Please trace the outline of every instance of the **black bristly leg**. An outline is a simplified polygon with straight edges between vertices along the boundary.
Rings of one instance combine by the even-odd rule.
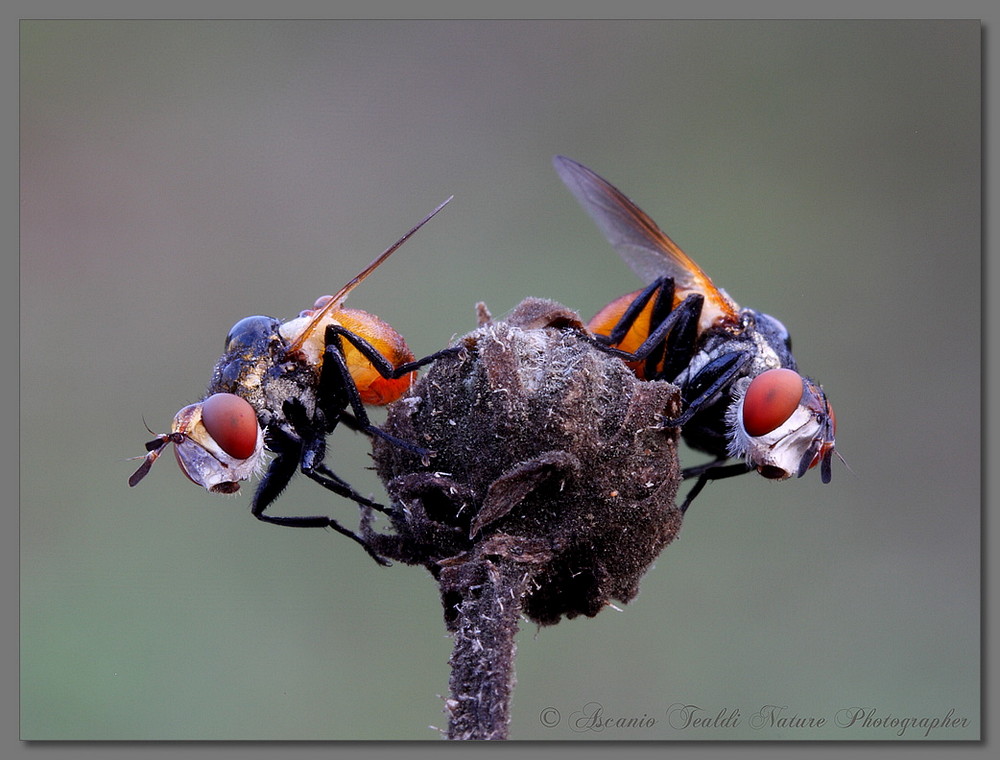
[[[277,453],[259,482],[251,503],[251,511],[255,518],[268,523],[272,518],[264,514],[265,510],[270,506],[285,488],[298,468],[301,449],[301,445],[284,436],[268,446]]]
[[[729,460],[728,456],[722,455],[714,459],[695,466],[684,468],[682,471],[682,479],[687,480],[693,477],[700,476],[704,471],[720,466]]]
[[[681,512],[685,512],[707,483],[711,481],[742,475],[752,471],[746,464],[742,462],[728,465],[718,465],[717,462],[724,462],[726,459],[718,459],[704,466],[684,470],[684,478],[691,477],[699,470],[698,479],[689,492],[680,508]]]
[[[388,514],[391,510],[363,496],[326,466],[324,462],[325,452],[325,440],[321,435],[304,442],[300,459],[301,471],[308,477],[326,488],[359,504]]]
[[[404,363],[398,366],[394,365],[366,339],[340,325],[332,324],[327,327],[325,338],[327,347],[333,342],[333,336],[341,336],[348,341],[369,361],[382,377],[389,379],[397,379],[440,358],[457,354],[465,350],[463,346],[455,346],[443,349],[420,359]]]
[[[753,354],[746,352],[731,352],[711,361],[699,372],[697,376],[715,377],[694,399],[687,403],[686,408],[678,417],[664,421],[664,425],[671,427],[683,426],[704,406],[711,404],[733,381],[744,367],[753,359]],[[692,382],[690,386],[697,387],[696,383]]]
[[[665,339],[656,341],[651,347],[644,360],[643,374],[648,379],[668,379],[664,366],[665,360],[670,358],[670,349],[676,342],[676,336],[685,323],[685,314],[674,319],[675,324]],[[649,323],[652,332],[668,318],[673,310],[674,292],[674,281],[669,278],[660,278],[653,283],[655,295],[650,312]],[[633,323],[636,317],[627,317]],[[693,335],[691,345],[693,351]],[[622,322],[627,318],[623,315]]]
[[[326,450],[325,434],[332,431],[336,426],[336,421],[332,425],[319,413],[318,421],[310,420],[301,402],[289,400],[284,403],[283,412],[299,437],[296,441],[290,436],[282,434],[281,440],[287,445],[296,447],[299,466],[303,474],[326,488],[359,504],[388,514],[387,508],[363,496],[326,466],[324,462]],[[321,520],[326,518],[314,518]]]
[[[355,428],[370,434],[379,436],[393,444],[420,456],[428,455],[429,451],[390,434],[371,423],[363,404],[357,387],[344,358],[342,339],[348,340],[372,365],[381,376],[388,379],[396,379],[445,356],[455,355],[465,350],[461,345],[441,350],[421,359],[395,366],[390,362],[370,343],[362,337],[340,325],[329,325],[325,334],[326,346],[320,380],[321,398],[328,398],[327,393],[334,390],[333,385],[347,397],[344,407],[350,406],[354,418]],[[338,415],[344,410],[337,410]]]
[[[330,489],[359,503],[383,508],[360,496],[353,489],[321,465],[319,467],[331,476],[332,480],[328,481],[316,476],[315,470],[306,470],[303,454],[305,447],[289,436],[282,434],[272,444],[278,452],[259,484],[251,504],[251,514],[262,522],[286,527],[309,528],[330,528],[355,541],[380,565],[389,566],[388,562],[375,553],[374,549],[361,537],[331,518],[322,516],[275,516],[266,514],[266,510],[282,492],[300,465],[305,474]]]
[[[332,527],[342,532],[346,530],[330,518],[322,516],[273,516],[266,513],[267,508],[272,504],[284,489],[297,469],[301,466],[303,473],[330,489],[361,504],[381,509],[382,507],[359,495],[349,486],[320,464],[319,468],[329,474],[331,480],[328,482],[321,477],[312,477],[316,474],[311,467],[307,469],[303,453],[305,449],[302,444],[286,436],[282,436],[281,443],[274,446],[281,449],[262,478],[251,504],[251,513],[258,519],[264,522],[291,527]]]
[[[662,364],[658,372],[654,373],[654,378],[672,381],[689,365],[695,354],[698,337],[698,328],[704,299],[701,294],[690,294],[674,311],[682,311],[676,324],[664,341],[664,348]]]
[[[347,428],[355,432],[367,433],[354,416],[353,413],[345,409],[341,414],[341,417],[338,424],[342,424]]]
[[[671,277],[662,277],[657,279],[645,288],[629,305],[607,336],[602,336],[601,339],[612,345],[620,343],[634,324],[636,320],[649,301],[655,294],[658,302],[664,301],[672,305],[674,290],[674,283]]]
[[[678,306],[667,313],[651,331],[645,340],[633,353],[633,360],[643,360],[658,346],[666,341],[668,333],[672,334],[679,329],[691,334],[688,340],[689,346],[674,346],[679,350],[683,349],[687,354],[685,366],[694,352],[695,334],[698,320],[700,316],[704,300],[704,295],[693,293],[685,298]]]
[[[393,436],[371,423],[355,382],[349,371],[344,357],[340,334],[330,332],[334,326],[330,326],[327,333],[328,344],[325,350],[320,380],[320,397],[329,401],[334,390],[339,392],[345,401],[343,408],[350,406],[354,418],[352,428],[370,435],[376,435],[421,457],[426,456],[429,452],[425,449]],[[331,409],[330,413],[339,417],[344,414],[344,409]]]
[[[659,379],[672,380],[690,361],[694,354],[697,336],[697,326],[704,299],[701,294],[691,294],[675,308],[661,317],[658,323],[651,319],[651,324],[656,324],[642,344],[631,353],[606,344],[607,338],[599,335],[595,341],[603,350],[628,362],[645,361],[656,352],[657,358],[663,354],[664,366],[659,370],[653,369],[652,373],[647,375],[647,379]],[[641,309],[633,310],[630,305],[611,333],[624,336],[634,323]],[[665,300],[654,304],[654,318],[662,316],[658,313],[666,310],[660,303],[668,306],[672,301],[672,295],[670,301]],[[644,291],[632,304],[643,298],[647,301],[650,296]]]

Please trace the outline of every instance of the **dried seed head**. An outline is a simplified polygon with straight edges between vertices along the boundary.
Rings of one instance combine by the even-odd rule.
[[[663,418],[676,414],[679,394],[671,383],[638,381],[621,361],[592,346],[576,313],[550,301],[527,299],[504,321],[491,322],[485,308],[479,311],[484,324],[461,340],[467,354],[440,359],[390,411],[385,430],[436,452],[430,461],[377,438],[374,451],[378,472],[400,510],[393,521],[397,536],[376,536],[379,550],[402,561],[428,566],[448,594],[447,577],[460,581],[462,565],[485,557],[522,565],[531,577],[521,599],[525,615],[541,624],[555,624],[562,616],[595,615],[614,598],[626,603],[637,594],[640,577],[679,530],[682,516],[673,504],[680,478],[676,455],[677,431],[660,425]]]

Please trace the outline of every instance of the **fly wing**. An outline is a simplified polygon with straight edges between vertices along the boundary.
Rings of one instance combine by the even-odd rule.
[[[288,352],[293,353],[299,350],[308,339],[324,322],[326,318],[342,306],[349,293],[401,246],[418,230],[437,214],[455,197],[451,196],[442,203],[396,242],[382,253],[363,270],[340,289],[323,307],[314,313],[310,322],[303,330],[290,347]]]
[[[564,156],[556,156],[553,162],[557,173],[612,246],[639,277],[648,284],[660,277],[668,276],[672,278],[678,291],[698,292],[705,296],[707,308],[719,313],[732,322],[738,322],[738,307],[726,294],[716,287],[702,269],[679,248],[657,225],[650,217],[614,186],[586,167]]]

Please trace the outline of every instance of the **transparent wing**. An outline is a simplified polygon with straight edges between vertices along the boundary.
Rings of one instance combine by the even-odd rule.
[[[313,314],[311,322],[307,325],[289,348],[289,353],[295,353],[324,322],[327,317],[342,306],[349,293],[401,246],[418,230],[437,214],[455,197],[451,196],[442,203],[396,242],[382,253],[357,275],[346,284],[319,310]]]
[[[726,294],[716,287],[704,271],[665,234],[650,217],[614,186],[586,167],[566,157],[556,156],[553,162],[557,173],[612,246],[639,277],[648,284],[660,277],[669,276],[673,279],[680,298],[684,292],[698,292],[705,296],[708,308],[738,323],[738,307]]]

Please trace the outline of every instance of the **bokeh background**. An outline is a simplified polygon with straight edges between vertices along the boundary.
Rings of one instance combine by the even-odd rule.
[[[228,499],[195,489],[166,457],[136,490],[125,485],[149,433],[166,429],[176,409],[199,398],[231,323],[253,312],[287,318],[338,287],[447,196],[454,202],[352,295],[349,305],[374,311],[401,330],[420,356],[475,326],[474,304],[482,299],[499,316],[528,294],[553,298],[587,314],[639,284],[560,183],[549,162],[559,152],[589,165],[627,192],[739,302],[778,316],[792,332],[800,368],[823,383],[838,413],[840,462],[828,487],[815,475],[779,485],[748,477],[710,485],[629,606],[520,635],[511,737],[522,739],[895,739],[895,730],[836,726],[844,708],[876,709],[876,717],[965,717],[967,728],[935,731],[930,738],[969,739],[979,735],[980,611],[980,25],[974,21],[731,22],[29,21],[21,22],[21,738],[26,739],[437,739],[450,650],[434,584],[421,568],[380,569],[351,543],[332,532],[283,530],[250,518],[247,493]],[[361,489],[382,495],[362,439],[343,429],[330,441],[333,467]],[[357,510],[300,478],[276,505],[285,514],[326,511],[352,523]],[[697,705],[709,718],[739,710],[740,725],[677,730],[666,717],[676,703]],[[750,716],[768,704],[827,721],[823,728],[751,727]],[[605,717],[653,717],[651,728],[582,731],[575,719],[599,705]]]

